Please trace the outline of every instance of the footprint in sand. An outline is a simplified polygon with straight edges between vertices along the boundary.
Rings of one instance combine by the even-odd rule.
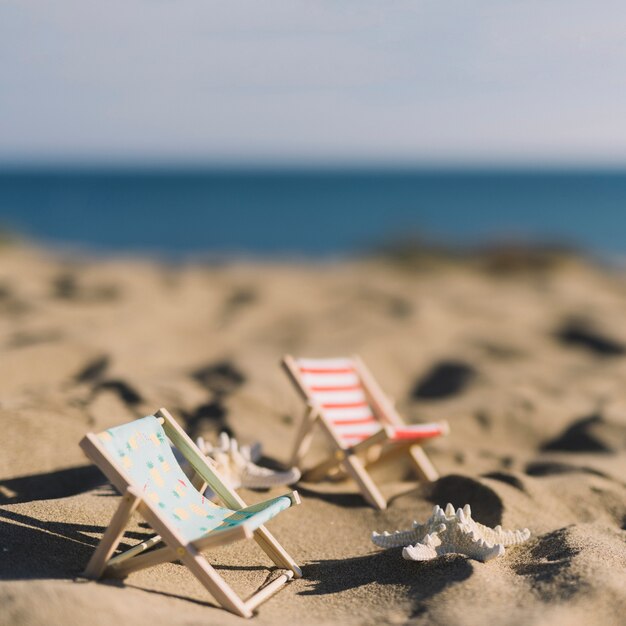
[[[421,378],[416,382],[411,393],[411,397],[415,400],[423,400],[444,399],[458,394],[465,390],[476,377],[477,373],[475,369],[470,365],[464,362],[455,360],[446,360],[436,364]]]
[[[178,413],[182,416],[185,421],[186,429],[192,439],[194,439],[199,436],[205,436],[208,432],[216,435],[222,432],[226,432],[231,437],[235,436],[227,420],[228,411],[219,398],[214,401],[197,406],[193,411],[187,412],[179,409]]]
[[[191,377],[197,382],[216,395],[221,396],[226,396],[233,392],[239,387],[245,383],[246,379],[245,375],[231,362],[227,360],[223,360],[203,366],[190,373]]]
[[[108,390],[116,393],[121,400],[129,407],[134,408],[143,403],[144,401],[141,395],[128,383],[120,379],[109,379],[101,382],[96,386],[94,388],[94,394],[100,391]]]
[[[109,284],[99,284],[86,286],[81,283],[75,274],[69,273],[63,273],[55,278],[52,282],[52,294],[54,298],[64,300],[75,302],[110,302],[118,299],[120,295],[120,290],[117,285]]]
[[[493,527],[501,523],[504,506],[501,499],[494,490],[477,480],[465,476],[452,474],[441,478],[433,483],[424,487],[427,499],[434,504],[452,503],[455,509],[469,504],[473,512],[474,519],[485,525]]]
[[[258,299],[258,293],[256,289],[251,287],[240,287],[235,289],[225,300],[220,312],[218,325],[224,327],[231,323],[237,314],[244,309],[256,303]]]
[[[74,380],[78,383],[92,383],[101,379],[109,367],[111,360],[108,355],[102,355],[86,363],[84,367],[74,376]]]
[[[14,291],[8,284],[3,282],[4,283],[0,283],[0,314],[4,314],[16,317],[28,312],[31,308],[31,306],[18,298]]]
[[[549,476],[572,473],[584,473],[612,480],[610,476],[602,472],[589,467],[549,461],[532,462],[528,464],[525,469],[525,473],[530,476],[539,477]]]
[[[590,322],[574,318],[564,323],[555,333],[556,339],[563,345],[569,347],[581,348],[596,356],[605,357],[612,357],[621,356],[626,353],[626,346],[619,341],[605,335],[593,328]]]
[[[601,414],[593,414],[574,421],[558,436],[544,443],[539,449],[550,452],[580,452],[613,453],[626,449],[626,426],[609,422]]]
[[[520,552],[527,550],[529,554],[528,558],[520,558],[515,561],[512,567],[516,574],[525,578],[530,584],[533,589],[544,601],[548,602],[557,600],[561,602],[575,595],[581,588],[579,577],[575,575],[571,568],[573,559],[580,552],[580,548],[575,547],[576,540],[572,536],[573,531],[569,528],[562,528],[540,537],[536,542],[532,542],[526,547],[519,547]]]

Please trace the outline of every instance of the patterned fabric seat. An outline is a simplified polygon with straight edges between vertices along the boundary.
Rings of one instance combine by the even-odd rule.
[[[253,505],[236,511],[216,505],[196,490],[181,469],[173,454],[164,430],[156,417],[149,416],[99,433],[97,437],[116,464],[120,472],[126,476],[131,484],[139,490],[145,498],[157,506],[173,527],[189,542],[200,538],[208,533],[232,528],[245,522],[254,530],[291,505],[290,498],[283,496],[265,502],[262,507]]]
[[[133,572],[175,561],[181,562],[221,606],[239,616],[249,618],[259,606],[291,580],[302,576],[301,569],[266,527],[264,523],[286,508],[301,504],[296,491],[249,506],[223,479],[181,427],[165,408],[161,408],[154,414],[97,434],[87,433],[79,444],[87,457],[95,463],[121,494],[120,502],[82,574],[88,579],[99,579],[104,576],[124,578]],[[241,540],[253,540],[283,572],[244,601],[208,562],[206,551]],[[154,532],[151,536],[116,554],[133,513],[140,515]],[[202,496],[182,471],[170,447],[170,442],[191,466],[198,477],[217,495],[224,506],[218,506]]]

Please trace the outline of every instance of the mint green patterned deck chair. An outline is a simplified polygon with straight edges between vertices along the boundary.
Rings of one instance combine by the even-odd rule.
[[[124,577],[132,572],[166,562],[181,561],[224,608],[243,617],[251,617],[254,609],[294,577],[301,577],[301,569],[263,525],[282,510],[300,502],[297,491],[247,507],[242,499],[220,479],[205,457],[167,411],[162,408],[154,414],[97,434],[87,434],[80,444],[87,457],[97,465],[122,495],[122,500],[84,572],[85,577],[97,579],[103,576]],[[207,561],[200,551],[239,540],[253,538],[277,566],[287,571],[259,590],[247,602],[241,599]],[[127,522],[135,510],[142,515],[157,534],[117,555],[113,555],[122,538]],[[184,456],[196,472],[198,490],[182,471],[171,450],[170,441]],[[216,505],[202,495],[207,483],[227,508]]]

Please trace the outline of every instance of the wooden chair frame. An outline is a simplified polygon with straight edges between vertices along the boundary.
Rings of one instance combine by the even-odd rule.
[[[164,520],[154,505],[132,486],[131,481],[114,463],[95,435],[89,434],[79,443],[86,456],[98,466],[122,495],[122,500],[84,572],[84,577],[96,579],[106,576],[123,577],[132,572],[166,562],[181,561],[217,601],[224,608],[242,617],[250,618],[255,608],[275,593],[290,580],[303,576],[300,568],[263,524],[254,530],[244,523],[231,529],[208,534],[199,540],[188,542]],[[236,541],[241,539],[254,539],[275,565],[288,571],[260,589],[246,601],[242,600],[201,554],[202,550]],[[185,457],[202,481],[210,486],[227,508],[254,510],[263,508],[263,503],[247,507],[241,497],[218,476],[206,458],[166,409],[161,408],[154,415],[159,419],[168,438]],[[113,554],[120,542],[127,524],[134,511],[140,513],[157,534],[114,557]],[[295,505],[301,502],[296,491],[286,494]],[[161,542],[164,546],[147,551]]]
[[[406,426],[390,399],[386,396],[365,364],[358,355],[351,357],[368,401],[376,417],[381,424],[381,430],[353,446],[345,446],[337,436],[331,423],[326,419],[321,408],[309,394],[296,361],[291,355],[286,355],[282,361],[282,365],[295,387],[306,403],[306,409],[297,434],[290,463],[293,466],[301,466],[302,459],[310,447],[314,426],[319,423],[335,449],[333,455],[312,468],[303,472],[303,479],[313,481],[321,479],[333,469],[339,467],[355,480],[364,497],[371,505],[380,510],[386,509],[387,502],[367,471],[367,463],[358,456],[374,450],[377,460],[386,460],[398,454],[408,454],[419,479],[428,482],[437,481],[439,474],[419,443],[412,440],[391,442],[394,428]]]

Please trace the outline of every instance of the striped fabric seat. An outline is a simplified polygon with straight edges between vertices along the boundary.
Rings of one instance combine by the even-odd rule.
[[[301,379],[305,386],[309,396],[332,426],[335,434],[343,446],[350,447],[380,431],[382,426],[368,402],[364,388],[351,359],[345,358],[333,359],[297,359],[296,362]],[[408,425],[393,429],[392,441],[425,439],[439,436],[445,433],[442,424],[430,424]]]

